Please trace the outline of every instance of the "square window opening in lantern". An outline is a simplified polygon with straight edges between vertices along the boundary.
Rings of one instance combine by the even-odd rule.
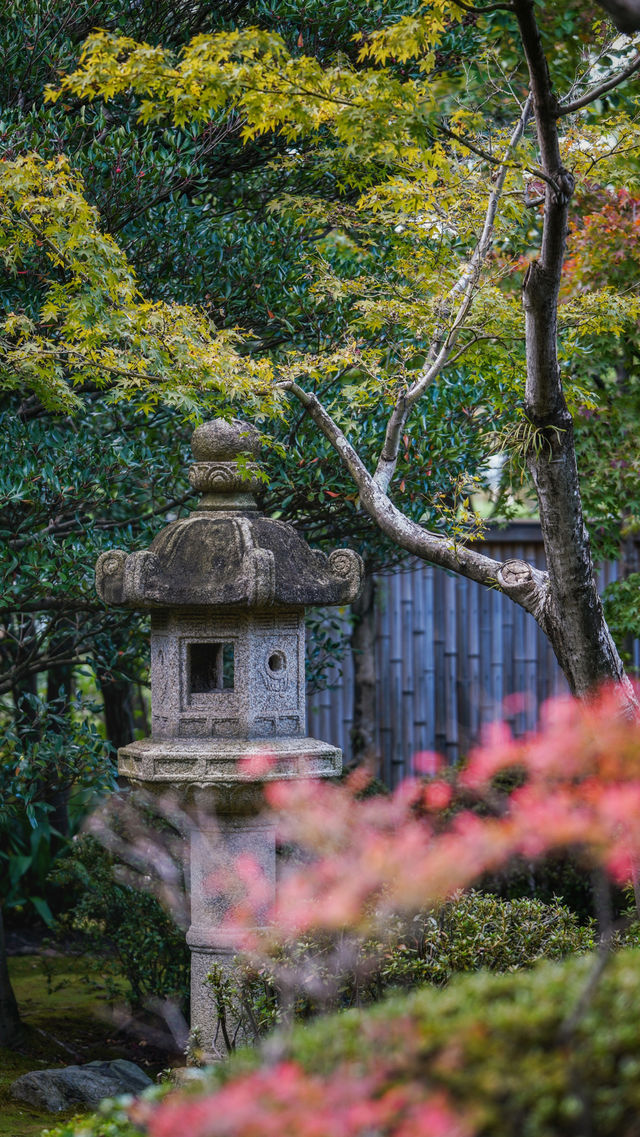
[[[188,652],[189,694],[205,694],[234,688],[234,647],[232,643],[206,642],[189,644]]]

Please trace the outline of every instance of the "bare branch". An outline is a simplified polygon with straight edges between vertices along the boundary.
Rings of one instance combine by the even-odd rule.
[[[9,693],[17,684],[30,676],[38,674],[48,670],[52,667],[75,666],[80,663],[87,649],[86,644],[79,646],[73,655],[46,655],[13,667],[10,672],[4,673],[0,681],[0,695]]]
[[[93,501],[87,501],[76,506],[73,517],[59,523],[50,523],[46,528],[35,531],[24,537],[9,538],[8,545],[13,550],[19,550],[30,544],[40,541],[47,537],[65,538],[76,532],[81,532],[85,529],[88,522],[82,519],[81,514],[89,512],[95,508]],[[192,490],[176,498],[166,502],[154,509],[137,515],[135,519],[137,526],[159,515],[163,515],[181,507],[194,496]],[[100,519],[91,521],[91,528],[104,530],[121,528],[131,524],[131,519],[104,520]],[[5,609],[0,608],[0,613]]]
[[[44,596],[28,600],[18,599],[12,604],[5,604],[0,607],[0,618],[15,613],[73,612],[80,611],[105,612],[104,604],[82,599],[75,599],[71,597],[62,597]]]
[[[410,388],[400,396],[388,421],[384,444],[376,468],[374,479],[378,486],[386,493],[395,473],[402,433],[412,409],[427,388],[437,377],[450,360],[451,355],[472,305],[482,267],[491,248],[495,219],[507,172],[510,167],[509,157],[523,136],[532,106],[532,101],[530,96],[526,101],[510,138],[489,198],[482,231],[471,260],[448,295],[445,304],[446,310],[461,297],[458,307],[449,330],[442,343],[442,329],[436,329],[432,339],[427,358],[428,364]]]
[[[453,0],[457,7],[468,13],[480,15],[484,15],[498,11],[502,11],[513,12],[513,6],[508,3],[495,3],[484,6],[478,6],[470,5],[460,0]]]
[[[513,170],[530,173],[537,178],[548,182],[552,184],[546,174],[538,168],[518,165],[517,163],[510,163],[497,158],[465,137],[439,124],[438,132],[454,141],[495,167],[507,170]]]
[[[547,574],[526,565],[527,588],[523,590],[520,578],[513,586],[508,574],[503,575],[503,564],[469,547],[429,531],[405,516],[392,502],[370,473],[340,428],[315,396],[305,391],[295,381],[286,381],[279,385],[296,397],[338,454],[357,487],[363,508],[381,530],[402,548],[421,559],[440,566],[490,587],[496,588],[510,596],[527,611],[534,612],[539,621],[543,621],[548,587]]]
[[[638,53],[627,67],[617,72],[599,85],[581,97],[569,103],[557,106],[557,116],[561,117],[575,112],[594,102],[604,94],[618,86],[640,69],[640,53]]]

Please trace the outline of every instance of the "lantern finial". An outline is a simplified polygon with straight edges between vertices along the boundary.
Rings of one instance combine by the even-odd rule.
[[[194,431],[191,442],[192,451],[196,461],[189,471],[189,480],[193,488],[204,494],[196,508],[198,512],[213,510],[238,511],[252,511],[258,509],[254,495],[264,478],[256,461],[261,445],[259,432],[253,427],[238,420],[229,421],[219,418],[203,424]]]

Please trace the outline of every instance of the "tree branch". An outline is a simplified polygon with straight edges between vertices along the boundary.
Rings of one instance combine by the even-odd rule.
[[[568,103],[559,105],[556,112],[559,117],[571,114],[589,105],[606,93],[618,86],[640,69],[640,52],[626,68],[618,72],[579,98]]]
[[[535,614],[537,619],[543,619],[547,590],[547,575],[522,561],[523,571],[515,580],[507,574],[502,574],[503,564],[464,545],[455,543],[452,539],[433,534],[405,516],[392,502],[369,472],[357,453],[340,428],[313,394],[305,391],[293,379],[278,385],[296,397],[335,450],[358,488],[361,505],[380,529],[397,544],[413,555],[485,585],[498,589],[511,597],[526,610]],[[522,576],[526,577],[524,588]]]
[[[16,600],[13,604],[0,606],[0,617],[5,617],[14,613],[71,612],[81,611],[104,612],[106,608],[102,604],[87,600],[64,597],[45,596],[29,600]]]
[[[480,15],[484,15],[498,11],[514,12],[513,4],[499,2],[483,6],[476,6],[470,5],[460,0],[453,0],[457,7],[468,13]]]
[[[45,528],[32,532],[29,536],[23,537],[10,538],[7,545],[13,550],[19,550],[30,544],[51,536],[64,539],[74,532],[83,531],[88,523],[79,516],[95,509],[95,502],[88,501],[77,504],[74,510],[74,517],[56,524],[50,524]],[[194,491],[190,491],[177,498],[166,502],[152,510],[137,515],[135,522],[138,527],[147,521],[181,507],[194,496]],[[103,530],[125,528],[133,523],[131,518],[122,518],[114,520],[99,519],[92,521],[92,528]]]
[[[41,656],[34,660],[27,660],[24,664],[15,665],[9,673],[5,672],[0,680],[0,695],[9,693],[19,681],[48,670],[54,666],[75,666],[80,663],[87,650],[87,644],[78,646],[74,654],[70,656],[64,655],[59,656],[53,655]]]
[[[467,149],[492,165],[501,169],[521,171],[527,172],[540,179],[546,181],[548,180],[546,176],[542,170],[536,168],[521,166],[515,163],[510,163],[502,160],[496,157],[477,145],[471,142],[465,137],[440,124],[437,128],[438,132]]]
[[[492,190],[488,202],[482,231],[470,262],[448,295],[444,305],[447,310],[461,296],[460,302],[449,331],[441,344],[442,331],[439,327],[435,330],[428,353],[431,362],[411,387],[399,397],[388,421],[384,444],[376,468],[374,479],[378,486],[386,493],[396,471],[402,433],[411,411],[426,389],[437,377],[449,361],[453,349],[472,305],[481,270],[491,247],[496,215],[507,171],[510,166],[508,159],[524,134],[531,109],[531,96],[526,101],[511,135]]]

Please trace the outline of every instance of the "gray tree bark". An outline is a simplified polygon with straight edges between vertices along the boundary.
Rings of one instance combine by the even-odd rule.
[[[574,694],[585,695],[603,681],[626,682],[622,662],[605,621],[595,578],[588,535],[583,516],[571,416],[566,405],[557,353],[557,319],[559,292],[566,247],[569,207],[574,187],[573,177],[562,162],[557,124],[559,105],[554,94],[536,20],[532,0],[515,0],[514,7],[528,68],[542,172],[545,178],[545,206],[540,256],[530,264],[523,286],[527,367],[524,409],[531,430],[527,440],[527,462],[536,491],[549,578],[549,589],[539,620],[549,639]]]
[[[640,0],[598,0],[599,4],[609,15],[618,29],[627,33],[631,33],[640,29]]]

